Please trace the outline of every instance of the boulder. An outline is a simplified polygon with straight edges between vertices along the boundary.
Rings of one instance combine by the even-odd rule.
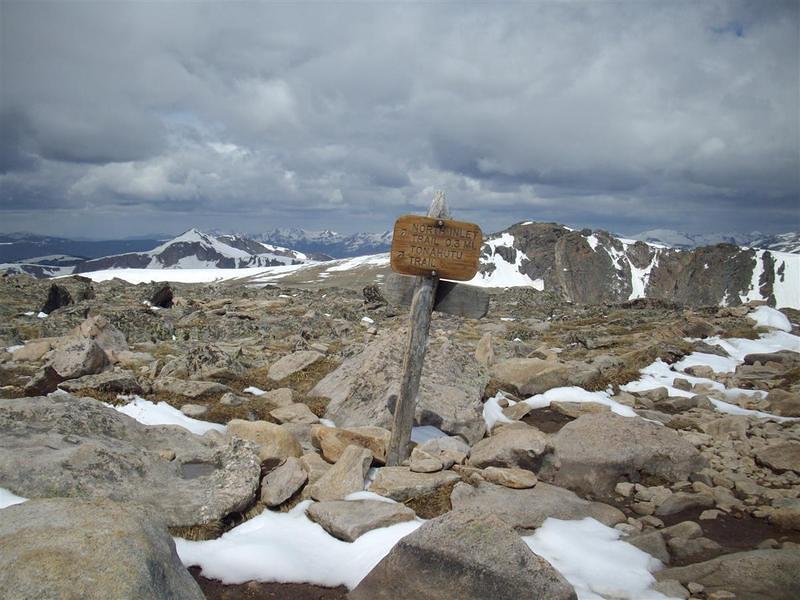
[[[800,393],[794,391],[794,393],[779,389],[772,389],[768,394],[766,399],[769,404],[768,410],[776,415],[788,417],[800,417]],[[15,360],[17,360],[16,356],[15,352]]]
[[[331,464],[325,461],[319,454],[313,452],[304,454],[300,457],[301,465],[308,475],[308,483],[312,484],[319,480],[331,467]]]
[[[513,530],[496,517],[477,513],[452,512],[426,522],[414,532],[401,539],[392,549],[349,595],[352,600],[372,600],[405,598],[423,600],[440,600],[444,598],[457,598],[461,600],[515,600],[519,598],[576,599],[576,594],[571,585],[546,561],[532,552]]]
[[[23,389],[24,393],[29,396],[36,396],[49,394],[57,389],[59,384],[66,380],[50,366],[48,364],[32,376]]]
[[[365,533],[377,528],[388,526],[415,519],[415,512],[402,504],[371,500],[362,500],[348,501],[338,500],[312,503],[307,509],[306,513],[310,519],[318,523],[329,533],[337,538],[351,543]]]
[[[667,543],[670,553],[675,562],[682,563],[691,563],[717,556],[723,552],[723,548],[714,540],[702,536],[688,539],[677,537],[671,538]]]
[[[72,336],[62,339],[54,350],[50,360],[50,365],[63,379],[71,379],[101,372],[109,363],[108,357],[101,347],[94,341],[88,338]]]
[[[67,497],[86,498],[104,498],[154,507],[169,526],[195,526],[216,522],[234,512],[246,509],[254,500],[260,477],[259,460],[252,446],[242,442],[219,445],[176,425],[147,426],[93,399],[60,394],[44,397],[0,400],[0,486],[27,498]]]
[[[280,388],[268,391],[261,395],[262,398],[271,404],[277,407],[285,407],[294,403],[293,397],[294,393],[292,389],[288,388]]]
[[[482,468],[490,466],[521,468],[536,471],[541,464],[542,458],[547,449],[547,438],[542,432],[533,427],[516,425],[512,427],[505,426],[500,428],[497,432],[474,445],[471,450],[469,464],[475,467]]]
[[[429,439],[416,447],[425,452],[439,459],[442,463],[444,469],[449,468],[455,464],[462,464],[470,454],[470,446],[465,443],[460,437],[453,436]]]
[[[553,388],[576,385],[582,386],[599,373],[598,369],[584,363],[567,363],[556,360],[533,358],[512,358],[497,363],[491,368],[491,373],[494,378],[503,383],[513,385],[523,396],[527,396],[543,393]]]
[[[300,403],[297,403],[278,408],[270,412],[270,416],[274,418],[280,424],[288,423],[303,424],[309,425],[318,423],[319,419],[310,409],[307,405]]]
[[[153,306],[161,308],[171,308],[173,305],[174,294],[170,284],[160,284],[155,287],[149,299],[149,303]]]
[[[48,314],[60,308],[73,304],[74,301],[68,289],[61,285],[54,283],[49,287],[48,296],[44,304],[41,309],[41,312]]]
[[[18,349],[12,355],[13,362],[39,361],[52,347],[52,340],[48,339],[41,339],[27,342],[23,347]]]
[[[777,472],[792,471],[800,474],[800,442],[792,440],[784,442],[770,445],[755,452],[756,461],[764,465]]]
[[[320,360],[325,356],[321,353],[316,351],[299,351],[283,357],[273,364],[268,371],[268,377],[275,381],[280,381],[294,374],[307,368]]]
[[[295,494],[308,480],[308,475],[299,459],[294,457],[288,457],[264,477],[261,486],[261,501],[269,507],[278,506]]]
[[[208,407],[203,405],[187,403],[188,404],[183,404],[180,408],[181,413],[188,417],[193,418],[200,418],[208,412]]]
[[[113,370],[91,375],[87,375],[74,379],[66,381],[59,386],[62,390],[69,392],[77,392],[82,390],[89,389],[112,394],[142,394],[143,390],[132,372],[125,370]]]
[[[370,450],[377,463],[385,465],[386,453],[392,432],[384,428],[367,426],[363,427],[341,428],[336,428],[319,425],[312,428],[312,440],[315,446],[320,448],[325,459],[331,462],[337,462],[344,450],[350,445],[356,445]]]
[[[494,378],[503,383],[512,385],[522,394],[527,396],[544,392],[552,388],[566,386],[569,380],[569,368],[566,364],[553,360],[544,360],[537,358],[512,358],[496,363],[492,368],[491,373]]]
[[[442,471],[434,473],[418,473],[410,471],[408,467],[383,467],[378,469],[374,479],[369,489],[372,492],[392,499],[398,502],[405,502],[435,493],[442,487],[453,484],[461,478],[453,471]]]
[[[307,486],[305,491],[307,496],[319,501],[326,500],[337,500],[344,499],[349,494],[363,490],[367,471],[373,459],[372,453],[367,449],[352,444],[346,448],[337,462],[314,483]]]
[[[554,401],[550,403],[550,409],[555,412],[573,419],[577,418],[584,414],[591,413],[606,412],[610,411],[610,407],[605,405],[593,402],[572,402]]]
[[[0,511],[0,588],[4,597],[17,599],[52,598],[81,598],[103,600],[114,598],[170,598],[176,600],[203,600],[204,594],[179,559],[174,543],[158,513],[101,499],[91,501],[62,498],[42,500],[32,500]]]
[[[800,531],[800,499],[784,499],[771,509],[769,513],[769,521],[775,525],[783,529]]]
[[[465,483],[457,483],[451,495],[451,499],[453,510],[469,510],[473,509],[497,516],[515,529],[532,530],[540,526],[548,517],[569,520],[591,517],[608,526],[612,526],[627,520],[623,512],[609,505],[583,500],[569,490],[546,484],[540,481],[531,489],[511,489],[490,483],[480,483],[474,487]]]
[[[678,492],[671,495],[658,505],[655,511],[655,515],[660,516],[666,516],[678,513],[684,510],[696,508],[710,508],[715,504],[713,495],[706,493],[698,493]]]
[[[341,366],[327,375],[310,391],[310,395],[330,398],[325,416],[342,427],[369,426],[391,427],[394,404],[399,393],[402,362],[402,331],[388,331],[381,333],[359,354],[344,361]],[[471,444],[482,439],[485,430],[481,399],[488,378],[483,367],[475,359],[473,353],[442,336],[432,336],[428,347],[416,403],[415,425],[432,425],[451,435],[460,435]]]
[[[258,449],[258,454],[261,461],[276,458],[298,457],[302,455],[302,450],[299,442],[293,434],[281,426],[265,421],[249,421],[234,419],[227,424],[226,435],[228,439],[236,437],[255,443]]]
[[[70,333],[72,336],[81,337],[92,340],[105,352],[110,362],[117,363],[119,353],[128,352],[129,348],[124,334],[118,329],[103,315],[98,315],[88,318]]]
[[[784,549],[764,549],[728,554],[703,562],[681,567],[668,568],[654,574],[657,580],[676,580],[684,584],[694,582],[703,585],[707,594],[720,590],[735,591],[736,600],[793,600],[800,597],[800,579],[796,576],[800,568],[800,552],[795,547]]]
[[[538,480],[535,474],[528,470],[515,468],[504,468],[491,466],[484,469],[480,472],[481,477],[486,481],[509,488],[516,489],[526,489],[534,487],[537,484]]]
[[[554,466],[557,470],[552,477],[553,483],[583,493],[610,494],[618,481],[625,479],[635,482],[645,478],[652,478],[666,482],[674,482],[688,479],[689,475],[698,471],[705,466],[705,462],[697,449],[673,430],[635,417],[622,417],[610,412],[584,415],[563,427],[552,439],[555,457]]]
[[[443,470],[444,466],[440,459],[422,450],[418,446],[412,449],[410,458],[409,467],[411,471],[419,473],[428,473],[437,472]]]
[[[158,392],[176,395],[189,399],[196,400],[217,396],[221,396],[226,393],[231,391],[229,387],[221,383],[206,381],[197,381],[187,380],[170,377],[158,377],[153,384],[153,389]]]
[[[665,564],[669,564],[671,559],[664,537],[660,531],[654,530],[643,533],[637,534],[624,539],[624,541],[632,545],[649,554],[660,561]]]
[[[230,383],[245,373],[246,367],[237,356],[232,355],[213,344],[202,344],[191,348],[185,353],[168,361],[161,369],[159,376],[165,378],[190,379],[196,381],[209,381]]]

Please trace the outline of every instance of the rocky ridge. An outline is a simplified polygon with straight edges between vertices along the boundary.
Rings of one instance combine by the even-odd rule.
[[[383,302],[374,289],[249,287],[241,283],[171,284],[171,305],[155,308],[151,301],[163,287],[76,279],[59,280],[71,299],[42,318],[29,315],[47,302],[51,284],[21,276],[0,279],[0,348],[0,413],[0,487],[27,498],[71,496],[77,504],[110,497],[125,506],[156,509],[173,532],[192,539],[212,538],[265,511],[304,510],[335,538],[359,540],[415,513],[432,525],[391,552],[354,596],[401,583],[419,567],[409,557],[424,548],[447,580],[448,574],[485,569],[484,582],[504,582],[501,587],[544,585],[570,598],[572,591],[549,572],[550,565],[519,542],[518,534],[533,535],[547,519],[596,519],[666,565],[651,585],[692,598],[757,597],[793,598],[799,591],[770,565],[795,564],[800,538],[800,476],[798,472],[800,349],[738,353],[738,348],[776,334],[751,319],[755,306],[691,308],[652,300],[587,305],[565,304],[550,294],[522,288],[493,293],[489,316],[480,322],[435,314],[417,418],[418,436],[440,430],[433,439],[420,437],[407,466],[384,467],[392,393],[406,313]],[[404,505],[398,509],[367,505],[354,516],[352,502],[379,502],[374,496],[350,498],[368,479],[371,492]],[[511,553],[530,568],[515,573],[481,557]],[[736,571],[741,560],[753,575],[747,582],[712,575]],[[483,583],[464,581],[464,597],[484,595]],[[476,530],[487,547],[476,554],[467,551]],[[168,419],[173,425],[146,425],[127,416]],[[795,335],[798,312],[785,309],[783,316]],[[34,511],[36,499],[13,509]]]

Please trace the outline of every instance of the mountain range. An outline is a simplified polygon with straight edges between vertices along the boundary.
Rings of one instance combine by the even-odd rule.
[[[481,269],[475,283],[494,286],[529,286],[539,290],[553,292],[565,301],[583,304],[613,303],[652,298],[692,306],[717,305],[734,305],[762,299],[774,306],[800,308],[800,254],[742,247],[726,243],[686,250],[670,248],[661,244],[617,237],[605,231],[575,230],[553,223],[526,222],[515,225],[486,239],[482,248]]]
[[[273,230],[255,237],[255,239],[268,243],[295,249],[305,253],[321,253],[334,258],[341,258],[378,253],[387,251],[391,244],[392,231],[386,231],[379,233],[367,233],[363,232],[346,235],[329,230],[313,231],[295,228],[273,229]]]
[[[779,234],[764,234],[757,231],[749,233],[728,233],[690,234],[667,229],[655,229],[639,233],[630,237],[646,242],[659,244],[678,249],[689,249],[726,243],[746,247],[793,253],[800,253],[800,232],[790,232]]]
[[[522,286],[555,293],[564,301],[589,304],[630,301],[642,298],[656,298],[692,306],[737,304],[754,300],[764,300],[776,306],[800,306],[800,254],[724,243],[687,249],[687,245],[701,240],[666,230],[645,232],[647,241],[619,237],[605,231],[577,230],[554,223],[524,222],[485,238],[482,249],[480,271],[470,284],[491,287]],[[249,267],[314,266],[336,254],[358,252],[364,254],[385,251],[390,243],[389,233],[345,236],[330,231],[276,230],[260,236],[262,240],[231,234],[213,235],[192,229],[147,251],[123,253],[87,259],[70,255],[48,255],[11,264],[0,265],[0,270],[46,277],[116,269],[232,269]],[[771,237],[776,246],[796,250],[797,233]],[[300,245],[310,251],[323,248],[330,252],[325,254],[308,254],[288,244]],[[342,269],[334,265],[321,269],[320,279]],[[277,245],[276,240],[283,240],[288,246]]]

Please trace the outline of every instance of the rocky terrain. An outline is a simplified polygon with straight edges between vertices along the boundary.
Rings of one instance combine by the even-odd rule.
[[[434,314],[412,438],[417,444],[407,465],[384,465],[401,364],[407,309],[386,304],[372,271],[266,283],[253,279],[205,284],[139,284],[71,277],[54,282],[17,274],[0,278],[0,507],[0,582],[9,597],[342,598],[689,598],[714,600],[800,597],[800,385],[800,312],[787,307],[778,312],[747,299],[719,307],[715,279],[677,296],[631,299],[623,277],[614,293],[584,292],[560,274],[581,264],[580,280],[592,291],[596,269],[608,268],[614,241],[539,224],[512,230],[513,239],[490,250],[545,286],[492,290],[489,315],[481,321]],[[672,254],[642,244],[623,249],[632,269],[652,263],[650,290],[664,290],[700,264],[744,264],[754,256],[717,247],[704,255]]]

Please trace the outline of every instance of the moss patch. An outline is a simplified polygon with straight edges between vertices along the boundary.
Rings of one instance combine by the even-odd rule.
[[[405,505],[413,509],[420,518],[429,519],[437,517],[451,510],[452,506],[450,499],[451,492],[458,481],[458,479],[439,488],[433,493],[417,497],[404,502]]]

